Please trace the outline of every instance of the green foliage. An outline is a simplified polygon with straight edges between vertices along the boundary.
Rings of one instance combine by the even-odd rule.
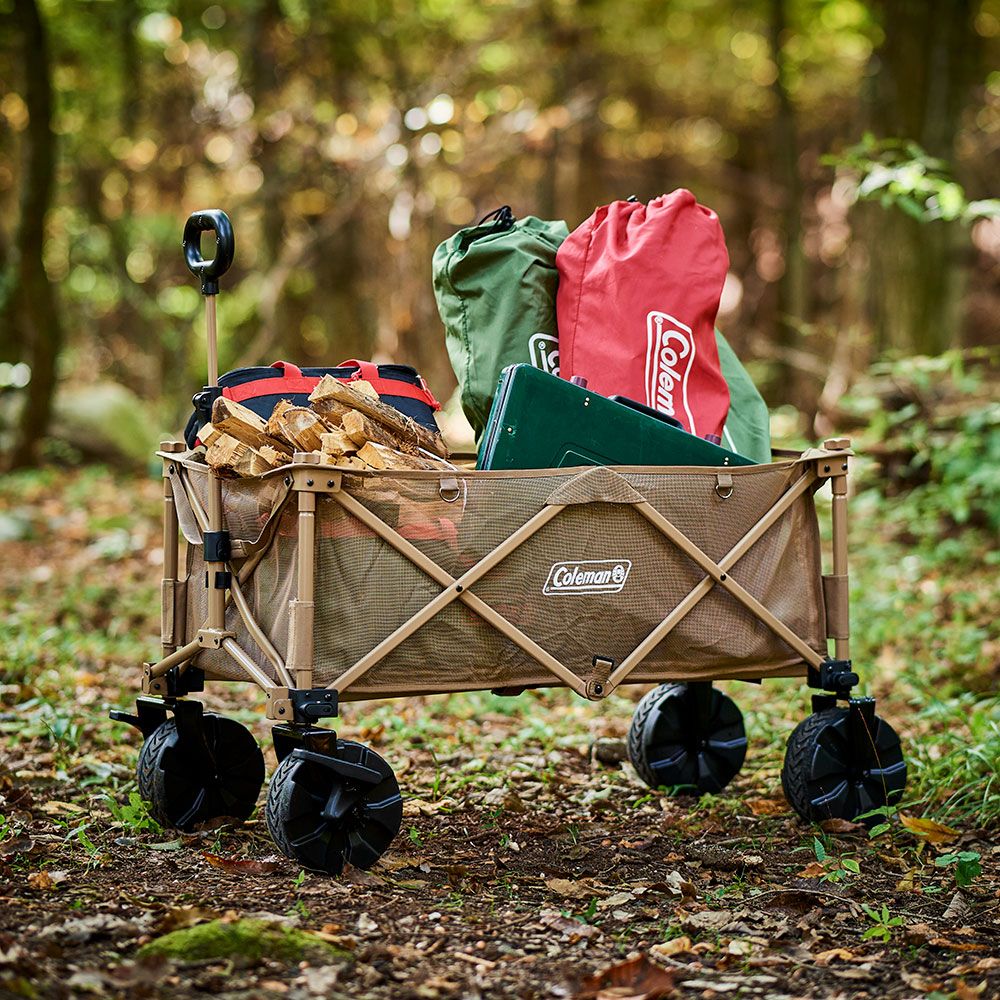
[[[861,904],[866,915],[872,922],[873,926],[868,928],[862,935],[862,940],[876,939],[887,943],[891,938],[895,928],[901,927],[904,922],[901,916],[892,916],[887,906],[883,904],[880,910],[865,904]]]
[[[935,865],[939,867],[953,867],[955,881],[957,886],[964,888],[969,886],[982,874],[981,855],[974,851],[964,851],[956,853],[950,853],[938,856],[935,860]]]
[[[885,208],[895,207],[921,222],[930,222],[940,220],[970,223],[978,219],[1000,217],[1000,198],[968,201],[964,188],[952,178],[948,165],[942,160],[929,156],[921,146],[913,141],[898,139],[878,139],[868,132],[860,143],[835,156],[824,157],[823,162],[845,169],[856,178],[855,197],[860,200],[876,200]]]
[[[132,833],[152,832],[160,835],[163,831],[159,823],[149,814],[148,807],[137,791],[131,791],[126,803],[119,803],[114,797],[108,796],[105,801],[115,821]]]

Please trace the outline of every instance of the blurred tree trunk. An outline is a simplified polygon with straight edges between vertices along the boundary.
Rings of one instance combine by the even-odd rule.
[[[786,0],[770,0],[768,28],[770,47],[776,70],[772,87],[777,107],[773,131],[774,143],[770,159],[781,202],[779,210],[779,237],[784,265],[778,284],[777,319],[775,341],[779,349],[779,381],[784,387],[785,400],[794,404],[803,413],[806,424],[810,424],[818,388],[787,360],[799,345],[800,334],[809,311],[807,264],[802,243],[803,185],[799,168],[800,145],[795,110],[788,91],[786,59],[783,50],[783,38],[788,28]]]
[[[20,325],[24,337],[31,374],[10,464],[13,468],[35,464],[39,444],[49,425],[56,382],[57,363],[64,336],[55,291],[46,273],[43,261],[46,216],[52,199],[56,161],[56,139],[51,127],[52,105],[51,69],[47,34],[35,0],[13,0],[14,19],[20,33],[24,68],[24,99],[30,116],[23,138],[20,174],[22,182],[19,217],[8,265],[5,300],[0,325]]]
[[[972,25],[976,4],[971,0],[954,0],[945,6],[932,0],[879,0],[886,40],[875,55],[877,70],[873,81],[871,119],[879,137],[900,137],[916,141],[932,155],[951,161],[962,115],[979,68],[980,40]],[[872,300],[870,305],[875,324],[877,349],[894,348],[911,353],[936,354],[962,341],[962,248],[966,243],[959,223],[922,223],[897,211],[886,212],[873,204],[868,210]]]

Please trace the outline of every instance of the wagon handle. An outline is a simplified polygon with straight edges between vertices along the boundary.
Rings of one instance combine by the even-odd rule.
[[[219,279],[231,267],[235,249],[233,229],[227,214],[219,209],[209,209],[196,212],[190,215],[184,227],[182,246],[187,266],[194,275],[200,278],[202,295],[216,296],[219,291]],[[202,256],[200,246],[201,233],[213,231],[216,237],[216,253],[213,259],[205,260]]]
[[[206,318],[208,385],[213,387],[218,385],[217,325],[215,296],[219,294],[219,280],[232,264],[235,249],[233,229],[227,214],[217,208],[196,212],[189,216],[184,228],[182,243],[186,264],[191,272],[201,280],[201,293],[205,296]],[[200,246],[201,234],[207,231],[215,232],[216,241],[216,255],[207,261],[202,256]]]

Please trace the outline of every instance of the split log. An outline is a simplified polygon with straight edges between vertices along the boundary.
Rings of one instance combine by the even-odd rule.
[[[220,396],[215,400],[212,410],[212,424],[215,429],[228,435],[258,451],[268,446],[279,452],[286,453],[290,459],[290,448],[286,442],[267,433],[267,423],[253,411],[239,403]]]
[[[198,440],[207,448],[217,441],[224,433],[217,429],[210,423],[206,423],[200,429],[197,436]]]
[[[275,429],[279,431],[281,437],[290,443],[295,451],[311,452],[321,450],[322,436],[332,429],[321,416],[309,408],[289,405],[272,417]],[[272,426],[270,420],[268,426]]]
[[[438,470],[442,466],[430,459],[403,453],[369,441],[358,451],[357,456],[369,466],[374,469],[383,470]]]
[[[286,454],[266,446],[258,450],[228,434],[220,433],[217,439],[207,448],[205,457],[208,465],[221,472],[231,472],[238,476],[245,477],[258,476],[280,466],[287,460]]]
[[[321,435],[321,449],[324,454],[336,456],[341,456],[354,453],[358,450],[358,446],[347,434],[342,428],[336,427],[329,430]]]
[[[358,410],[349,410],[342,419],[342,426],[347,435],[355,444],[359,448],[365,444],[371,442],[399,451],[415,454],[419,451],[416,444],[392,433],[382,425],[370,419]]]
[[[266,424],[266,431],[270,436],[280,438],[282,437],[279,421],[281,416],[294,405],[290,400],[282,399],[275,406]]]
[[[330,401],[341,406],[340,422],[346,414],[344,407],[356,410],[380,424],[402,440],[409,442],[431,453],[447,458],[448,452],[440,434],[430,431],[393,407],[352,387],[359,383],[343,383],[329,375],[325,375],[309,397],[311,404],[315,410],[325,416]]]

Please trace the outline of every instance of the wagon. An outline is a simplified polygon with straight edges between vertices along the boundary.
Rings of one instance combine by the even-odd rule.
[[[742,716],[732,699],[712,686],[716,680],[800,676],[813,689],[812,712],[789,738],[781,780],[789,803],[803,819],[854,818],[899,800],[907,769],[897,735],[875,712],[875,699],[851,694],[859,681],[849,659],[847,515],[850,442],[839,439],[765,465],[737,467],[592,467],[503,472],[458,467],[436,471],[357,471],[324,464],[316,453],[296,453],[291,463],[252,479],[224,479],[181,442],[162,442],[163,494],[162,657],[144,666],[136,712],[111,714],[142,731],[138,788],[161,824],[185,830],[217,817],[249,818],[265,780],[264,756],[247,728],[188,697],[215,681],[248,681],[264,690],[278,766],[267,791],[266,822],[279,849],[308,869],[336,874],[348,863],[367,869],[385,852],[402,823],[402,799],[392,768],[374,749],[339,737],[325,723],[347,702],[485,689],[512,696],[531,688],[561,686],[597,702],[624,684],[657,684],[638,703],[628,735],[628,755],[644,782],[673,791],[720,792],[740,770],[748,747]],[[192,215],[185,230],[186,255],[206,294],[210,385],[216,385],[215,294],[232,257],[232,230],[223,212]],[[814,494],[829,483],[832,494],[832,564],[825,574]],[[197,242],[203,229],[216,233],[216,257],[203,260]]]

